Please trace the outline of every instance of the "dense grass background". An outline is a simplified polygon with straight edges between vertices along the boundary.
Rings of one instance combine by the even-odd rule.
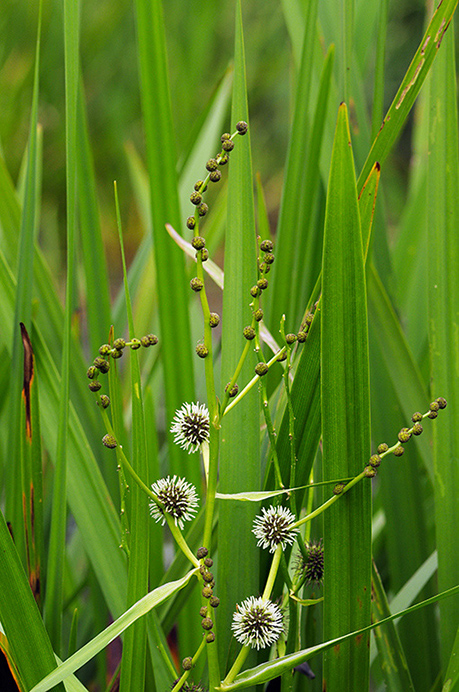
[[[336,254],[324,266],[324,294],[341,296],[324,306],[322,332],[316,319],[301,357],[295,360],[292,400],[296,417],[297,484],[306,483],[313,468],[315,479],[359,471],[337,460],[342,443],[350,460],[368,457],[381,440],[394,445],[398,430],[439,395],[448,399],[449,407],[436,421],[426,421],[424,436],[408,443],[403,459],[387,458],[373,486],[373,508],[367,487],[344,512],[313,524],[311,537],[328,540],[329,568],[325,626],[321,606],[301,611],[301,649],[365,624],[354,621],[353,588],[370,577],[369,528],[372,520],[375,565],[373,619],[395,612],[459,583],[457,407],[459,403],[457,329],[459,294],[456,77],[454,24],[450,25],[429,75],[413,73],[405,84],[423,88],[412,110],[400,100],[385,127],[395,133],[391,148],[367,155],[435,10],[419,2],[272,0],[242,3],[243,39],[234,0],[200,6],[175,0],[156,2],[43,1],[39,63],[36,58],[38,3],[5,0],[0,15],[0,263],[0,443],[4,519],[11,524],[18,553],[13,549],[2,517],[1,542],[10,552],[0,567],[0,616],[27,690],[53,667],[52,650],[23,578],[32,520],[27,512],[25,533],[21,498],[34,486],[36,538],[28,567],[30,580],[41,565],[39,604],[54,651],[65,659],[162,579],[163,531],[145,524],[138,498],[120,489],[114,456],[99,443],[105,430],[84,375],[114,323],[116,336],[129,333],[112,181],[117,181],[135,335],[158,332],[161,347],[119,361],[121,387],[110,374],[115,430],[147,483],[169,472],[184,474],[201,489],[199,464],[172,445],[167,431],[174,411],[182,402],[206,398],[203,364],[193,352],[203,333],[199,306],[186,288],[194,270],[162,229],[168,221],[189,240],[184,222],[191,211],[188,197],[207,160],[219,147],[219,136],[242,118],[250,120],[249,138],[239,141],[221,184],[208,191],[209,216],[203,228],[211,255],[227,271],[225,296],[208,280],[211,308],[224,314],[215,347],[219,397],[244,344],[232,327],[250,322],[246,281],[254,260],[252,226],[277,240],[276,259],[265,304],[267,325],[277,339],[281,314],[285,313],[287,331],[297,331],[303,315],[320,293],[312,291],[321,272],[323,242]],[[409,615],[371,644],[371,689],[442,690],[458,626],[458,597]],[[134,626],[126,637],[122,689],[168,690],[174,676],[165,636],[178,659],[195,651],[201,635],[188,625],[200,601],[186,592]],[[219,531],[220,669],[230,660],[228,624],[236,602],[263,587],[267,564],[246,543],[255,510],[240,511],[231,503],[222,507]],[[256,490],[263,481],[268,449],[253,389],[251,401],[236,410],[223,432],[221,476],[223,491]],[[26,323],[37,359],[32,402],[35,425],[32,445],[24,441],[21,396],[23,368],[19,321]],[[280,371],[269,375],[272,415],[279,433],[278,454],[287,482],[291,472],[285,399],[277,395]],[[81,670],[81,679],[88,689],[104,691],[119,659],[116,645]],[[326,656],[327,689],[367,687],[368,661],[347,665],[346,673]],[[357,198],[376,158],[382,165],[374,220]],[[321,690],[321,655],[310,660],[317,678],[283,675],[282,690]],[[39,656],[33,662],[15,624],[18,598]],[[365,277],[356,228],[370,242]],[[177,558],[164,581],[182,578],[187,568]],[[337,249],[342,238],[355,268],[348,272]],[[248,559],[235,578],[227,578],[235,556]],[[343,156],[348,116],[353,157]],[[343,100],[348,110],[335,134],[338,109]],[[449,19],[456,3],[445,0],[441,9]],[[144,388],[141,400],[130,397],[140,379]],[[130,573],[120,543],[131,548]],[[318,444],[321,428],[324,435],[324,469]],[[189,544],[199,546],[198,520]],[[365,294],[368,299],[368,358],[366,336]],[[340,389],[336,375],[352,373]],[[254,206],[251,182],[259,174]],[[232,535],[236,511],[241,535]],[[200,661],[194,679],[207,675]],[[320,400],[319,346],[323,377]],[[256,357],[241,378],[249,379]],[[329,179],[333,145],[337,156]],[[356,536],[360,520],[367,528]]]

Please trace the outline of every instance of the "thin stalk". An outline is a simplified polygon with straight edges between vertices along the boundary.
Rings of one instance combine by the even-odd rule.
[[[233,400],[225,409],[222,404],[222,410],[221,417],[226,414],[252,389],[255,384],[259,381],[260,377],[256,375]],[[284,346],[266,363],[269,369],[285,351],[286,347]],[[237,374],[239,374],[240,370],[236,369],[235,375],[231,381],[234,384],[237,378]],[[248,350],[249,342],[247,342],[244,351]],[[241,363],[241,369],[243,364]]]

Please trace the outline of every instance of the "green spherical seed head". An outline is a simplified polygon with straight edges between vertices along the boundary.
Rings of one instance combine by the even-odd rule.
[[[197,553],[196,554],[198,559],[202,559],[206,557],[208,554],[208,549],[205,547],[200,547],[197,551]]]
[[[110,403],[110,400],[108,396],[106,395],[101,395],[100,398],[100,402],[101,406],[105,409],[109,407]]]
[[[250,293],[252,297],[256,297],[259,295],[260,291],[260,290],[257,285],[253,286],[252,286],[250,290]]]
[[[411,433],[409,429],[405,427],[403,428],[402,428],[398,434],[398,440],[403,443],[406,443],[411,437]]]
[[[192,230],[195,228],[196,224],[196,220],[194,216],[189,216],[187,219],[186,224],[188,229]]]
[[[262,320],[264,314],[262,309],[260,308],[258,308],[258,309],[254,311],[253,316],[255,320],[256,321],[258,322]]]
[[[132,338],[131,340],[130,347],[132,350],[136,350],[141,347],[141,343],[139,339],[136,338]]]
[[[219,598],[215,597],[211,597],[210,602],[211,607],[215,608],[219,606],[220,602]]]
[[[224,140],[222,144],[222,149],[227,152],[229,152],[233,150],[234,146],[234,142],[231,140]]]
[[[206,636],[206,642],[209,643],[213,643],[215,640],[215,635],[213,632],[209,632]]]
[[[213,626],[213,621],[209,618],[207,617],[203,619],[201,623],[203,629],[207,630],[207,631],[211,630]]]
[[[422,434],[423,430],[423,429],[422,425],[418,422],[416,422],[413,426],[412,431],[413,435],[419,436],[418,435]]]
[[[202,187],[205,181],[199,180],[194,184],[194,190],[198,192],[200,192]]]
[[[208,348],[203,344],[198,344],[196,347],[196,352],[199,357],[204,359],[208,356],[209,352]]]
[[[213,595],[213,591],[211,587],[209,586],[205,586],[202,590],[202,595],[203,597],[208,599]]]
[[[199,236],[194,236],[191,242],[192,247],[196,250],[199,250],[205,247],[205,240],[203,237]]]
[[[306,315],[305,319],[305,323],[308,327],[312,323],[314,315],[312,315],[314,314],[310,312]]]
[[[271,265],[274,261],[275,257],[274,254],[270,253],[266,253],[264,257],[264,262],[269,265]]]
[[[413,422],[417,422],[421,421],[423,417],[421,413],[420,412],[416,412],[412,415],[411,419]]]
[[[154,334],[148,334],[147,336],[151,345],[157,345],[158,341],[158,337]]]
[[[377,472],[375,468],[373,466],[369,465],[364,468],[364,473],[365,477],[370,478],[372,478],[376,476]]]
[[[247,132],[248,128],[248,124],[244,121],[239,121],[236,125],[236,129],[239,134],[241,135],[245,135]]]
[[[239,390],[238,385],[235,383],[232,388],[228,391],[228,386],[229,388],[230,383],[228,383],[225,388],[225,392],[228,392],[228,396],[231,398],[237,395]]]
[[[270,239],[266,239],[261,242],[260,247],[261,251],[270,253],[273,249],[273,243]]]
[[[187,671],[192,669],[193,666],[192,659],[191,657],[187,657],[183,659],[182,664],[182,668]]]
[[[278,355],[277,360],[278,362],[282,362],[286,360],[287,358],[287,354],[285,350]]]
[[[291,345],[291,344],[295,343],[297,339],[297,335],[292,333],[290,333],[285,336],[287,344]]]
[[[438,404],[440,409],[442,409],[446,408],[447,404],[447,400],[442,397],[440,397],[436,399],[436,401]]]
[[[192,290],[196,292],[200,292],[203,288],[204,284],[202,280],[196,277],[190,281],[190,286]]]
[[[92,365],[88,368],[87,372],[87,376],[89,379],[93,379],[95,376],[97,372],[97,368],[93,365]]]
[[[200,251],[201,255],[201,261],[203,262],[207,261],[209,257],[209,253],[207,249],[205,248]],[[198,252],[196,255],[197,256]]]
[[[147,335],[142,337],[141,336],[140,342],[141,340],[141,345],[146,348],[148,348],[151,344],[149,339]]]
[[[250,326],[246,326],[243,331],[243,333],[244,337],[248,340],[252,340],[255,338],[256,334],[254,328]]]
[[[429,406],[430,411],[438,412],[436,411],[438,411],[440,407],[438,401],[433,401],[435,402],[431,402]]]
[[[386,452],[389,448],[387,444],[388,443],[382,443],[378,446],[377,450],[378,454],[382,454]]]
[[[199,205],[198,210],[199,216],[203,217],[204,216],[208,213],[209,208],[207,204],[205,203],[201,203],[201,205]]]
[[[123,351],[121,350],[117,350],[115,349],[112,354],[111,353],[113,359],[117,359],[122,357],[123,355]]]
[[[226,140],[232,139],[231,138],[231,134],[229,133],[223,133],[221,137],[221,141],[222,143]]]
[[[202,618],[206,617],[207,615],[207,608],[206,606],[202,606],[200,609],[199,613]]]
[[[217,170],[218,166],[217,160],[214,158],[212,158],[207,161],[206,166],[207,171],[212,172]]]
[[[214,576],[211,572],[207,572],[202,575],[203,576],[203,580],[207,583],[209,583],[213,581]]]
[[[297,339],[299,343],[303,343],[306,341],[307,337],[307,332],[303,331],[299,331],[297,335]]]
[[[403,455],[405,450],[404,451],[404,447],[400,445],[395,448],[393,454],[398,457]]]
[[[255,367],[255,373],[260,377],[266,375],[269,369],[267,364],[262,362],[258,363]]]
[[[260,290],[265,290],[268,286],[268,281],[265,277],[261,278],[257,281],[257,285]]]
[[[430,411],[427,416],[429,419],[433,419],[437,418],[438,414],[438,412],[436,411]]]
[[[190,196],[190,201],[193,205],[198,206],[201,204],[202,200],[202,196],[199,192],[195,191]]]
[[[215,328],[219,325],[220,321],[220,316],[216,313],[210,313],[209,320],[209,324],[211,328]]]
[[[381,457],[377,454],[375,454],[371,456],[369,460],[370,465],[374,467],[378,467],[381,463]]]
[[[106,374],[109,370],[110,366],[108,361],[103,358],[99,357],[98,357],[94,359],[94,364],[97,369],[102,373]]]
[[[90,382],[88,386],[89,388],[92,392],[96,392],[100,390],[102,386],[100,382],[97,380],[93,380],[95,381]]]
[[[219,181],[221,178],[221,173],[219,170],[215,170],[210,173],[209,176],[210,181],[215,183]]]
[[[108,449],[113,449],[117,447],[117,442],[114,436],[109,434],[107,434],[102,438],[102,442]]]
[[[121,338],[118,338],[115,340],[113,345],[116,350],[121,350],[125,348],[126,344],[125,339]]]
[[[335,495],[339,495],[343,492],[344,488],[345,487],[343,483],[339,483],[335,485],[333,489],[333,494]]]
[[[99,347],[99,353],[101,356],[105,356],[110,354],[111,348],[109,344],[104,344]]]
[[[209,557],[208,557],[204,559],[204,565],[208,567],[209,568],[213,566],[213,559]]]
[[[226,165],[228,163],[229,159],[229,153],[227,152],[223,152],[219,157],[219,165],[222,166]]]

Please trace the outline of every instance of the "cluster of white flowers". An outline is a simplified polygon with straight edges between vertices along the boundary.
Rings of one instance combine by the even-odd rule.
[[[258,650],[271,645],[278,640],[283,631],[283,623],[281,611],[278,606],[269,600],[266,600],[260,597],[256,598],[252,596],[236,606],[236,611],[233,616],[232,629],[235,637],[239,642],[245,646],[250,646]]]
[[[262,508],[262,514],[257,516],[254,522],[253,532],[258,540],[257,545],[264,549],[269,547],[271,552],[275,552],[276,548],[280,544],[285,551],[286,546],[294,543],[298,528],[291,529],[296,519],[292,512],[288,509],[282,506],[270,506],[268,509]]]
[[[165,513],[170,514],[173,518],[176,525],[183,529],[183,522],[194,518],[198,504],[198,496],[195,487],[182,478],[175,476],[161,479],[152,484],[152,490],[162,504],[163,508],[159,507],[155,502],[150,502],[150,511],[152,516],[156,522],[166,523]]]
[[[210,425],[209,412],[206,406],[198,402],[193,404],[186,403],[179,409],[175,413],[170,430],[175,436],[174,442],[190,453],[197,451],[203,443],[209,441]]]

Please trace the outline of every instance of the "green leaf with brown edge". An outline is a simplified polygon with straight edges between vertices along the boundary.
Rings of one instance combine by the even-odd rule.
[[[342,103],[339,109],[331,164],[327,199],[322,274],[321,322],[321,391],[323,458],[323,479],[352,476],[361,473],[370,455],[370,419],[368,341],[364,255],[353,160],[346,106]],[[343,500],[334,504],[324,515],[324,639],[331,639],[343,632],[359,629],[370,621],[371,574],[371,484],[359,483]],[[369,681],[369,654],[367,637],[359,637],[325,654],[323,684],[329,692],[347,689],[367,689]]]

